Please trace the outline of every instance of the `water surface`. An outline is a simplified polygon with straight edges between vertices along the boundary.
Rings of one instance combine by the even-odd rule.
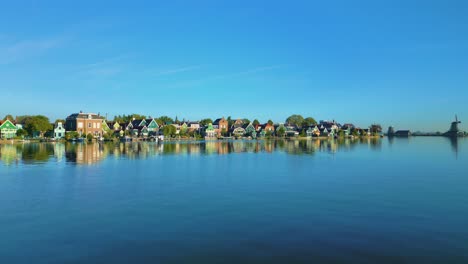
[[[306,141],[242,141],[218,142],[83,144],[48,144],[0,145],[0,263],[352,263],[468,263],[468,139],[455,141],[443,138],[384,139],[376,140]]]

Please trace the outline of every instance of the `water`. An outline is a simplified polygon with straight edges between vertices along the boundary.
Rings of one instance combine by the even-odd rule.
[[[72,144],[50,144],[0,145],[0,263],[468,263],[468,139],[451,140],[444,138],[413,138],[351,141],[251,141],[182,143]]]

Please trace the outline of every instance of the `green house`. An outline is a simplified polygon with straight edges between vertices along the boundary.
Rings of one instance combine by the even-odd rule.
[[[146,125],[148,129],[149,132],[155,132],[159,131],[159,126],[155,120],[153,119],[147,119],[146,121],[147,125]]]
[[[0,138],[7,139],[8,139],[12,138],[16,136],[17,128],[11,121],[7,119],[7,120],[3,122],[0,126]]]
[[[205,130],[205,137],[208,138],[215,138],[216,136],[216,132],[212,124],[213,123],[209,123],[208,127]]]
[[[103,132],[108,134],[112,134],[112,130],[108,125],[108,124],[105,119],[103,119],[101,127],[102,127]]]

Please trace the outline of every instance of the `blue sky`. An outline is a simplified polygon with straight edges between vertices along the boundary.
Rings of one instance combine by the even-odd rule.
[[[216,118],[222,116],[257,118],[262,122],[269,120],[282,121],[291,114],[297,113],[318,119],[335,119],[343,123],[352,122],[363,127],[375,122],[415,130],[446,130],[456,112],[462,120],[468,121],[468,1],[230,1],[149,1],[107,1],[5,1],[0,6],[0,115],[45,114],[52,119],[61,118],[79,110],[109,114],[139,113],[155,116],[166,115],[193,120],[205,117]]]

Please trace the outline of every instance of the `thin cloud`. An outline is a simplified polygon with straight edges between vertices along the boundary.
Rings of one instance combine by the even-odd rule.
[[[205,82],[223,79],[227,79],[236,77],[240,76],[251,75],[259,73],[277,69],[285,67],[287,65],[269,65],[271,66],[266,66],[258,67],[238,72],[223,74],[211,76],[205,78],[178,83],[178,84],[174,85],[175,87],[184,86],[189,86],[194,85],[201,84]]]
[[[58,47],[62,45],[67,39],[66,37],[51,37],[53,38],[48,38],[32,40],[23,40],[7,46],[0,47],[0,64],[6,65],[21,61],[33,57],[40,55],[50,50]]]
[[[77,67],[76,74],[81,74],[97,76],[106,77],[114,75],[123,72],[123,63],[121,62],[133,57],[133,55],[129,54],[123,54],[107,58],[99,61],[83,65]]]
[[[194,70],[201,68],[201,65],[196,65],[194,66],[189,66],[173,69],[166,70],[155,73],[154,77],[155,76],[160,76],[169,75],[186,72]]]

